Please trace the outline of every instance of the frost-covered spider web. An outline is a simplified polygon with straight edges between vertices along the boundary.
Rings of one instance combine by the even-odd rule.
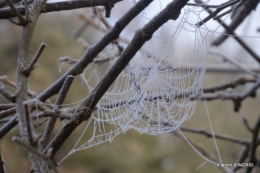
[[[196,101],[190,99],[190,97],[202,93],[203,79],[205,71],[208,51],[212,32],[208,29],[204,29],[196,25],[202,18],[203,8],[198,7],[186,6],[181,12],[179,18],[175,21],[169,21],[154,33],[152,39],[145,43],[133,58],[99,102],[81,137],[69,154],[73,152],[91,147],[107,141],[111,141],[118,135],[132,129],[145,134],[155,135],[173,131],[179,128],[181,124],[192,116],[195,109]],[[162,0],[154,0],[154,2],[129,24],[125,31],[122,33],[121,38],[116,45],[108,46],[85,71],[82,77],[90,93],[96,86],[109,69],[116,61],[120,55],[120,50],[118,47],[124,48],[128,45],[136,30],[142,27],[163,9],[170,1]],[[78,145],[86,130],[93,127],[93,134],[91,138],[81,145]],[[123,1],[113,9],[115,12],[120,8],[128,6],[133,1]],[[112,17],[111,23],[117,21]]]

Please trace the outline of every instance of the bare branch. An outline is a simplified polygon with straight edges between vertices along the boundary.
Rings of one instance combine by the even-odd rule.
[[[13,104],[7,103],[9,104],[0,104],[0,111],[9,109],[17,106],[15,105],[17,104]]]
[[[246,159],[247,159],[249,154],[250,148],[249,146],[251,145],[249,143],[248,145],[244,147],[244,148],[241,152],[240,156],[239,156],[237,161],[235,162],[238,163],[245,163]],[[239,170],[240,169],[242,168],[238,166],[236,167],[234,167],[233,171],[235,172]]]
[[[248,120],[243,116],[242,117],[242,121],[245,126],[249,132],[253,133],[253,128],[248,124]]]
[[[61,89],[55,104],[54,108],[54,112],[57,114],[59,114],[59,112],[60,108],[63,103],[71,85],[74,79],[74,76],[68,75]],[[44,150],[49,143],[51,136],[53,130],[57,119],[57,117],[50,117],[44,132],[42,139],[40,140],[41,150],[42,151]]]
[[[198,26],[200,26],[204,24],[208,21],[214,17],[219,13],[226,8],[238,3],[239,2],[241,1],[239,0],[235,0],[233,1],[229,1],[220,5],[217,8],[214,12],[208,13],[211,14],[204,19],[196,24]],[[201,2],[203,1],[197,0],[197,3],[200,3],[203,8],[207,8],[207,9],[209,8],[205,5],[206,6],[202,5],[205,3]]]
[[[13,108],[9,108],[11,109],[1,111],[0,114],[0,119],[2,119],[6,117],[15,113],[16,113],[16,109],[18,108],[15,107]]]
[[[14,127],[18,124],[17,116],[13,116],[15,117],[11,118],[11,120],[10,120],[2,126],[1,125],[0,132],[0,139],[1,139]]]
[[[260,1],[258,0],[247,0],[243,6],[239,8],[235,11],[233,12],[232,17],[232,21],[229,27],[231,30],[235,30],[244,20],[252,11],[256,9],[257,6]],[[225,32],[216,39],[213,41],[212,45],[217,46],[218,46],[222,43],[229,37],[229,33],[227,32]]]
[[[257,140],[260,128],[260,117],[259,115],[258,119],[257,123],[256,123],[254,128],[253,131],[252,141],[250,147],[250,154],[249,163],[254,163],[255,165],[257,160],[256,157],[256,150],[258,146]],[[253,168],[254,167],[248,167],[246,171],[246,173],[251,173],[251,172]]]
[[[26,69],[22,72],[28,77],[33,69],[34,69],[36,65],[36,61],[37,62],[39,58],[46,46],[46,45],[45,43],[41,43],[40,46],[35,55],[32,59],[30,63],[27,68],[28,69]]]
[[[59,173],[58,172],[55,165],[53,163],[48,155],[46,156],[43,155],[37,151],[37,150],[23,142],[22,140],[17,137],[13,137],[13,141],[17,142],[19,144],[35,154],[41,158],[49,165],[51,169],[53,169],[55,173]],[[49,154],[48,151],[47,153]]]
[[[105,18],[100,9],[95,7],[94,6],[94,11],[99,18],[105,26],[106,26],[108,30],[111,29],[111,26]]]
[[[26,125],[27,129],[28,137],[29,144],[33,147],[35,146],[35,142],[33,136],[31,126],[31,120],[28,108],[28,105],[26,104],[24,105],[25,111]]]
[[[240,37],[236,35],[234,31],[228,26],[226,25],[224,21],[218,18],[216,19],[221,26],[222,24],[222,27],[229,33],[227,34],[231,34],[236,41],[253,57],[259,64],[260,62],[260,58],[255,52],[255,51],[250,48]],[[212,10],[209,9],[205,7],[205,9],[210,15],[213,14]],[[199,1],[201,2],[199,3],[205,4],[200,0]]]
[[[174,131],[173,134],[179,138],[180,138],[186,142],[188,141],[191,145],[199,151],[202,155],[211,160],[217,163],[219,163],[219,159],[217,159],[217,157],[211,153],[208,152],[203,146],[199,144],[194,140],[190,138],[186,137],[187,141],[186,141],[180,133],[176,131]],[[224,167],[218,167],[221,169],[226,173],[230,173],[231,172],[228,168]]]
[[[5,0],[0,0],[0,8],[1,8],[8,5]],[[13,3],[16,3],[22,1],[20,0],[12,0]]]
[[[233,89],[240,85],[243,85],[247,83],[252,83],[256,82],[256,79],[254,78],[250,78],[245,76],[241,76],[243,77],[240,77],[233,81],[225,84],[218,85],[213,87],[205,88],[203,90],[204,93],[212,93],[223,90],[231,88]]]
[[[1,150],[0,151],[0,173],[6,173],[5,167],[4,166],[4,161],[2,157]]]
[[[0,93],[8,100],[14,103],[16,100],[16,98],[14,94],[7,90],[3,83],[0,81]]]
[[[251,88],[246,91],[245,92],[241,94],[231,93],[220,93],[220,92],[212,94],[207,94],[201,95],[201,94],[190,97],[191,100],[197,99],[198,100],[207,100],[209,101],[217,99],[226,100],[232,100],[234,104],[234,111],[237,112],[238,112],[241,106],[243,100],[247,98],[248,97],[255,97],[256,93],[256,91],[260,86],[260,79],[258,79]]]
[[[123,0],[78,0],[76,1],[71,0],[67,1],[59,2],[48,3],[43,7],[41,9],[40,13],[45,13],[59,11],[70,10],[82,8],[98,6],[109,6],[109,3],[113,2],[116,3]],[[4,9],[0,9],[0,19],[6,19],[11,18],[16,16],[15,12],[10,8],[2,8]],[[25,15],[26,11],[25,7],[23,6],[21,6],[16,7],[16,8],[21,15]]]
[[[19,23],[23,26],[27,25],[28,21],[25,20],[20,13],[16,8],[11,0],[6,0],[7,3],[15,14],[19,20]]]
[[[117,21],[113,28],[107,33],[104,36],[99,42],[89,48],[76,64],[48,88],[36,97],[38,99],[42,101],[44,101],[48,98],[55,94],[57,94],[61,87],[62,87],[63,83],[66,78],[66,76],[71,75],[76,76],[82,73],[86,66],[93,61],[94,58],[109,44],[114,40],[118,38],[122,30],[128,25],[131,20],[135,17],[153,1],[154,0],[142,0],[135,4],[122,18]]]
[[[77,111],[73,117],[61,130],[54,138],[51,142],[46,149],[53,148],[53,156],[61,146],[75,129],[79,125],[85,120],[87,120],[91,115],[93,110],[100,99],[117,77],[120,73],[126,66],[139,49],[141,48],[144,43],[150,39],[155,31],[166,22],[171,19],[176,20],[179,15],[181,10],[186,4],[188,0],[176,0],[172,2],[156,16],[141,29],[137,30],[135,35],[131,42],[127,47],[114,65],[93,91],[91,92],[87,98],[83,100]],[[146,1],[139,1],[136,6],[142,2]]]
[[[209,53],[217,55],[223,58],[225,62],[226,61],[227,61],[231,63],[232,64],[233,64],[239,68],[243,71],[249,74],[250,74],[255,77],[259,77],[257,76],[259,75],[254,72],[249,68],[245,65],[238,62],[236,60],[223,55],[224,54],[222,54],[218,52],[213,51],[209,51]]]
[[[216,139],[220,139],[226,141],[236,143],[242,145],[248,145],[250,141],[246,140],[238,139],[240,138],[235,138],[230,136],[219,134],[214,134],[214,135],[210,132],[207,131],[203,129],[197,129],[185,127],[181,126],[180,129],[180,130],[193,133],[204,135],[207,137],[211,137],[209,138],[215,137]]]

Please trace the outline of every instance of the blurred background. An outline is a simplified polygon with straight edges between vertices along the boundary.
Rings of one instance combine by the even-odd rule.
[[[79,152],[75,152],[64,160],[58,168],[59,171],[63,173],[71,172],[86,173],[130,173],[134,172],[139,173],[170,173],[174,172],[189,173],[197,172],[200,173],[206,173],[210,172],[219,173],[223,171],[208,162],[198,170],[205,160],[198,155],[187,142],[177,137],[171,133],[155,136],[140,134],[131,130],[125,134],[121,134],[111,142],[107,142],[99,145]],[[84,22],[79,18],[79,14],[83,13],[87,15],[92,13],[90,9],[79,10],[49,13],[41,15],[36,27],[32,47],[32,57],[37,50],[40,43],[45,42],[47,46],[37,64],[37,68],[33,71],[29,80],[29,86],[31,90],[37,93],[41,92],[60,77],[71,65],[63,65],[59,73],[60,62],[58,61],[60,57],[67,56],[71,58],[79,58],[84,54],[85,50],[80,41],[73,34],[78,26]],[[230,101],[197,101],[196,109],[194,115],[182,125],[187,127],[210,130],[206,109],[208,109],[210,117],[215,133],[231,136],[242,139],[250,139],[251,135],[241,120],[243,115],[248,120],[249,124],[253,126],[258,117],[260,112],[259,101],[259,95],[255,98],[248,98],[242,103],[242,107],[239,112],[233,112],[233,103]],[[10,80],[16,81],[16,64],[22,28],[14,25],[7,20],[0,20],[0,76],[7,75]],[[5,136],[0,142],[1,152],[4,159],[7,172],[28,172],[30,168],[30,164],[26,158],[25,151],[17,144],[11,140],[12,136],[19,136],[18,128],[14,128],[11,133]],[[238,34],[243,35],[243,39],[260,55],[260,49],[256,47],[260,42],[259,35],[256,31],[260,24],[255,18],[259,14],[259,7],[255,13],[245,20],[238,30]],[[227,56],[234,58],[242,64],[253,66],[257,64],[251,58],[232,38],[229,38],[222,46],[212,49],[223,53]],[[204,86],[208,87],[226,83],[231,81],[246,73],[240,72],[215,72],[207,71],[204,80]],[[235,163],[243,147],[242,145],[237,144],[225,141],[217,140],[219,150],[224,163]],[[66,103],[72,103],[83,99],[88,93],[85,87],[81,85],[82,81],[77,77],[66,99]],[[184,132],[185,136],[193,139],[202,147],[203,147],[209,152],[217,156],[215,145],[213,139],[200,135]],[[58,161],[65,157],[74,145],[79,137],[86,124],[84,122],[73,134],[58,153],[56,159]],[[93,44],[104,34],[92,26],[88,26],[79,37],[83,38],[91,44]],[[208,63],[219,65],[223,63],[222,59],[213,55],[209,55],[208,59]],[[236,89],[235,91],[242,92],[246,90],[251,84],[247,84]],[[58,122],[55,133],[63,126],[63,122]],[[0,103],[7,103],[5,99],[0,94]],[[115,11],[115,15],[120,15],[124,10]],[[216,32],[216,36],[223,31],[221,28]],[[15,92],[15,88],[7,87],[10,91]],[[55,101],[56,95],[50,100]],[[40,132],[42,127],[38,127]]]

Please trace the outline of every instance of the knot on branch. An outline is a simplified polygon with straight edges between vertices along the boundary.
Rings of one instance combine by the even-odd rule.
[[[139,29],[138,29],[134,32],[136,32],[136,35],[142,37],[143,40],[147,41],[151,39],[152,38],[152,34],[150,34],[146,32],[143,31],[145,30]]]
[[[91,115],[92,115],[93,111],[94,110],[92,110],[87,107],[80,107],[76,112],[76,113],[79,118],[80,119],[84,121],[84,120],[88,120]]]

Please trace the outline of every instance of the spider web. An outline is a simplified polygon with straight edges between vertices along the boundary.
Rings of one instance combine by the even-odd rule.
[[[153,135],[161,134],[174,131],[179,128],[181,124],[193,115],[196,104],[196,100],[190,100],[191,96],[197,95],[202,93],[203,79],[206,67],[207,56],[211,37],[214,32],[210,31],[206,25],[199,27],[195,24],[202,20],[203,8],[187,6],[182,10],[179,18],[175,21],[169,21],[154,33],[152,39],[146,42],[133,58],[99,102],[94,112],[80,138],[68,155],[73,153],[102,143],[108,141],[112,141],[118,135],[132,129],[142,133]],[[156,0],[130,23],[124,32],[122,33],[120,41],[116,45],[108,46],[95,60],[91,65],[87,67],[81,76],[87,88],[90,92],[94,89],[104,75],[116,61],[120,54],[119,46],[124,48],[128,45],[136,30],[140,28],[149,21],[167,5],[167,1]],[[89,140],[80,145],[79,144],[87,129],[93,128],[93,135]],[[126,3],[131,4],[131,1],[125,1],[120,4],[126,7]]]

